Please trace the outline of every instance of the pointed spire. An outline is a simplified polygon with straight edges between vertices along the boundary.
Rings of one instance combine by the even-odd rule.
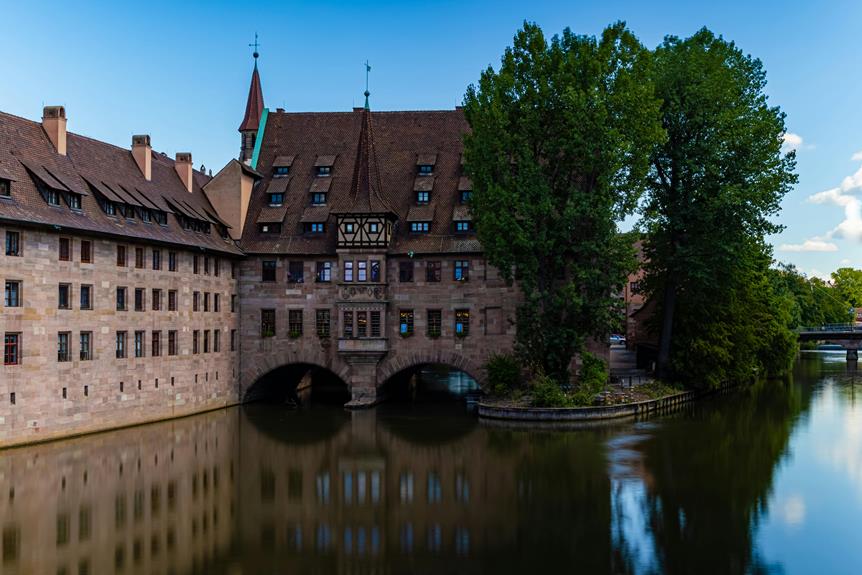
[[[364,106],[365,110],[370,110],[369,99],[370,94],[369,87],[369,74],[371,70],[368,60],[367,59],[365,64],[366,70],[366,85],[364,94],[365,98],[365,104]]]
[[[390,214],[394,213],[382,196],[382,187],[374,145],[371,113],[368,104],[362,112],[362,124],[360,133],[352,186],[352,204],[349,211],[353,213],[363,213]]]
[[[254,68],[251,81],[245,114],[244,118],[239,128],[239,132],[252,131],[257,131],[258,129],[264,106],[264,103],[260,79],[258,71],[257,62],[259,56],[258,47],[257,34],[255,34],[255,43],[248,46],[254,46]]]

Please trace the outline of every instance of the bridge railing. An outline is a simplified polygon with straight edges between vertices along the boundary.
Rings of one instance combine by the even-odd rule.
[[[799,333],[834,333],[839,332],[843,333],[852,332],[862,332],[862,323],[858,324],[848,323],[838,323],[836,324],[824,324],[813,326],[807,326],[799,327],[795,330]]]

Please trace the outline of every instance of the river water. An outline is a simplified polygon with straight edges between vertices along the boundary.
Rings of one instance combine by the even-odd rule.
[[[322,406],[292,412],[276,406],[253,405],[167,422],[0,452],[0,570],[3,574],[164,573],[586,573],[861,573],[862,562],[862,373],[849,369],[842,355],[803,354],[789,382],[772,382],[700,402],[671,415],[580,430],[521,430],[479,423],[458,404],[389,404],[359,414]]]

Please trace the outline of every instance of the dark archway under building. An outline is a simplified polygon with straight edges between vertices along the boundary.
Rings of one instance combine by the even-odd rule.
[[[466,372],[446,364],[440,363],[421,363],[401,370],[395,373],[382,383],[380,387],[381,394],[389,401],[413,403],[414,402],[431,402],[435,403],[460,401],[481,395],[482,391],[480,386],[476,379]]]
[[[304,405],[318,403],[342,405],[350,401],[350,388],[338,375],[323,367],[307,363],[294,363],[284,365],[270,371],[258,378],[246,391],[243,397],[243,402],[263,402],[271,404]]]

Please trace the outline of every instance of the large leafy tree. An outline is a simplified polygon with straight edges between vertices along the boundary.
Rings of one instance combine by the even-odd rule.
[[[739,376],[758,367],[764,343],[756,339],[763,326],[754,322],[770,321],[769,329],[782,331],[777,337],[786,345],[791,339],[786,328],[770,323],[779,320],[769,310],[776,303],[765,275],[772,258],[763,238],[782,229],[771,220],[778,213],[781,199],[795,182],[795,153],[783,154],[780,147],[785,130],[784,113],[767,102],[765,72],[760,61],[746,55],[734,45],[704,28],[686,40],[670,36],[654,51],[655,91],[662,101],[661,116],[668,138],[654,149],[642,224],[648,236],[644,249],[647,259],[647,288],[657,300],[660,313],[659,375],[673,379],[690,379],[711,369],[708,381]],[[761,286],[767,292],[752,293],[752,285]]]
[[[606,28],[600,38],[576,35],[568,29],[548,41],[538,25],[525,23],[503,56],[499,71],[489,67],[465,95],[465,113],[472,130],[465,138],[465,165],[475,185],[471,208],[486,257],[510,282],[515,274],[524,297],[517,316],[517,351],[530,365],[562,383],[568,380],[570,363],[589,337],[605,337],[614,318],[614,289],[622,286],[631,261],[631,249],[618,235],[616,221],[633,210],[644,185],[650,150],[663,136],[658,117],[658,104],[650,84],[650,55],[622,22]]]

